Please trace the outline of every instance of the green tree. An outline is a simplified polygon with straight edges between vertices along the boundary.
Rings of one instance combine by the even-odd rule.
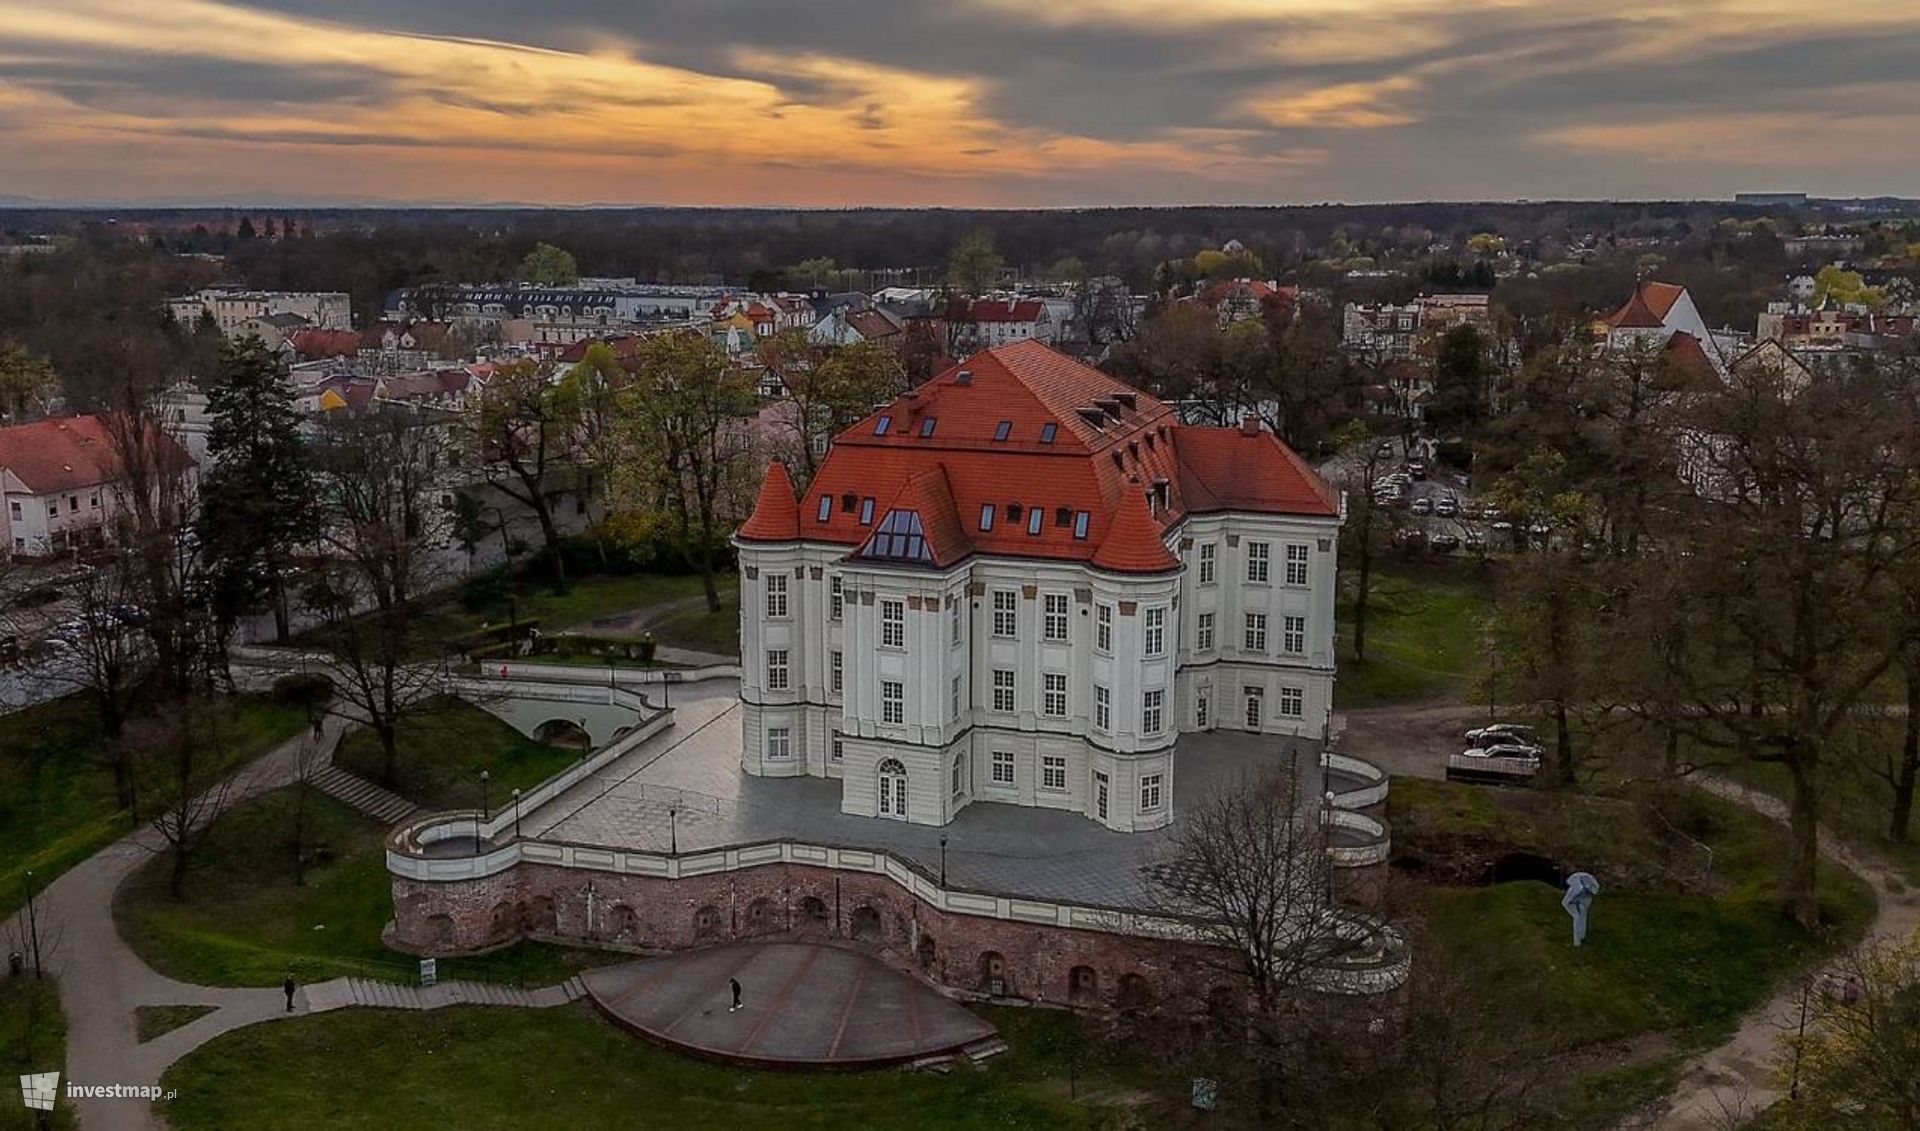
[[[685,562],[701,575],[709,612],[721,610],[717,579],[731,529],[751,505],[756,457],[750,420],[759,404],[752,383],[705,334],[670,334],[653,337],[640,346],[629,382],[617,396],[615,417],[621,453],[614,470],[612,493],[620,510],[657,517],[676,537]],[[644,521],[631,524],[644,529],[652,525]]]
[[[299,417],[283,369],[258,337],[249,337],[222,348],[218,376],[208,391],[210,466],[202,477],[198,533],[216,616],[222,625],[230,625],[262,600],[271,600],[278,638],[285,639],[290,629],[284,579],[296,550],[319,534],[315,486],[303,449]]]
[[[1830,264],[1820,268],[1815,277],[1814,305],[1820,305],[1830,299],[1841,305],[1859,305],[1876,310],[1885,304],[1885,294],[1878,289],[1867,286],[1859,272],[1845,270],[1836,265]]]
[[[979,229],[967,235],[951,251],[948,258],[947,282],[950,289],[963,297],[974,298],[993,289],[1004,263],[990,231]]]
[[[14,344],[0,345],[0,413],[13,421],[29,416],[44,415],[50,402],[59,392],[54,368],[47,359]]]
[[[540,526],[554,593],[565,593],[568,587],[561,536],[553,507],[560,476],[572,474],[582,453],[578,445],[583,385],[591,373],[554,383],[536,362],[525,360],[502,365],[495,373],[467,416],[468,435],[475,461],[491,485],[533,512]]]
[[[542,286],[571,286],[579,281],[579,270],[574,257],[570,252],[551,244],[540,242],[522,259],[516,275],[521,281]]]
[[[1461,323],[1440,334],[1431,344],[1431,372],[1435,391],[1426,411],[1426,418],[1431,428],[1439,435],[1457,435],[1472,431],[1487,418],[1489,385],[1492,369],[1487,356],[1487,342],[1480,330],[1470,323]]]
[[[840,276],[841,272],[834,259],[827,257],[814,257],[803,260],[794,267],[792,272],[793,276],[810,289],[819,289],[827,287]]]

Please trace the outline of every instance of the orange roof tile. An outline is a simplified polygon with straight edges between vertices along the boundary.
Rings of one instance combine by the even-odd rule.
[[[1168,405],[1038,342],[1026,341],[979,353],[878,410],[837,437],[800,505],[797,538],[866,548],[894,509],[918,513],[927,550],[942,567],[969,553],[1089,562],[1113,534],[1123,498],[1164,486],[1168,522],[1191,512],[1230,510],[1333,516],[1339,512],[1333,491],[1270,433],[1241,437],[1238,430],[1182,426]],[[747,540],[768,540],[766,492],[742,534]]]
[[[1180,569],[1180,562],[1166,547],[1161,527],[1150,513],[1144,493],[1137,490],[1123,493],[1117,508],[1111,529],[1092,558],[1093,567],[1112,572],[1139,573],[1159,573]]]
[[[783,464],[775,461],[770,464],[751,516],[740,529],[739,535],[742,539],[761,541],[794,541],[800,538],[799,512],[791,479]]]

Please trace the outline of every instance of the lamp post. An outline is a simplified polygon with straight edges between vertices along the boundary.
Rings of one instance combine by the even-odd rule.
[[[514,837],[516,841],[521,838],[520,815],[521,791],[518,787],[512,791],[512,797],[514,809]]]
[[[44,976],[40,943],[37,931],[37,917],[34,899],[34,874],[32,870],[25,871],[26,895],[30,944],[36,981]]]
[[[677,856],[677,806],[670,806],[669,810],[670,822],[670,854]]]
[[[482,797],[481,813],[483,822],[490,817],[488,794],[490,779],[490,771],[484,768],[479,775]]]
[[[943,833],[939,838],[940,854],[940,880],[942,888],[946,887],[947,879],[947,854],[948,836]]]

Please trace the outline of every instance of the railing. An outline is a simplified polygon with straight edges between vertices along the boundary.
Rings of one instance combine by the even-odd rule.
[[[604,665],[543,663],[508,659],[491,670],[483,666],[480,678],[498,679],[497,668],[504,667],[509,674],[504,678],[557,683],[615,685],[648,685],[694,683],[718,679],[740,679],[742,674],[740,665],[716,665],[698,668],[635,668]]]
[[[1540,770],[1540,760],[1529,758],[1486,757],[1462,754],[1449,755],[1446,771],[1447,780],[1495,782],[1522,782],[1531,780]]]
[[[1384,801],[1389,791],[1389,781],[1386,773],[1371,763],[1328,750],[1323,754],[1322,763],[1324,771],[1359,778],[1365,783],[1360,788],[1334,793],[1333,805],[1340,809],[1363,809]],[[1333,790],[1330,782],[1327,788]]]
[[[1333,842],[1331,836],[1327,852],[1334,866],[1344,868],[1364,867],[1382,863],[1388,859],[1391,849],[1390,837],[1385,823],[1367,814],[1335,807],[1325,811],[1325,820],[1330,832],[1346,831],[1361,839],[1362,843],[1344,845]]]

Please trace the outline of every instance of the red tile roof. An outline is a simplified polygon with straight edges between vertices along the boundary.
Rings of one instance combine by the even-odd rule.
[[[357,331],[310,328],[294,332],[289,339],[298,356],[307,359],[319,359],[333,357],[349,357],[357,355],[362,344],[362,335]]]
[[[794,541],[800,537],[799,513],[792,482],[783,464],[776,461],[771,463],[760,490],[753,513],[737,534],[743,539],[761,541]]]
[[[1117,507],[1111,528],[1091,560],[1096,568],[1111,572],[1140,573],[1168,572],[1180,568],[1180,561],[1166,548],[1162,526],[1151,516],[1145,494],[1137,489],[1123,493]]]
[[[35,494],[46,494],[115,481],[120,477],[120,463],[108,425],[99,416],[77,416],[0,428],[0,467],[10,472]],[[194,466],[192,457],[170,436],[162,432],[155,442],[156,457],[167,460],[173,471]]]
[[[902,396],[839,435],[798,508],[799,539],[867,548],[892,510],[915,513],[935,564],[944,567],[970,553],[1092,562],[1118,536],[1108,560],[1157,571],[1166,565],[1143,549],[1140,526],[1121,504],[1160,489],[1166,496],[1162,515],[1170,526],[1188,513],[1230,510],[1321,516],[1337,516],[1339,503],[1331,488],[1270,433],[1181,425],[1168,405],[1038,342],[1027,341],[982,352]],[[760,504],[740,535],[750,541],[789,540],[783,509],[763,487]],[[784,469],[772,472],[791,496]],[[1161,524],[1147,517],[1157,539]]]
[[[1626,304],[1605,320],[1609,326],[1623,329],[1662,327],[1667,315],[1685,291],[1684,287],[1673,284],[1657,282],[1645,282],[1640,285]]]
[[[974,301],[956,317],[963,321],[995,323],[999,322],[1022,323],[1037,321],[1044,315],[1045,305],[1037,300],[998,300],[980,299]]]

